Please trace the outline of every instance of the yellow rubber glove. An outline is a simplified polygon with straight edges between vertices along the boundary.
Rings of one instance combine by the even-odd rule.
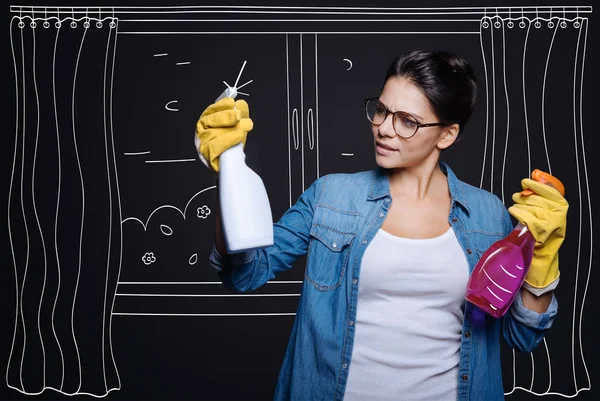
[[[532,260],[525,281],[534,288],[543,288],[551,284],[559,277],[558,256],[559,249],[564,240],[566,231],[566,217],[569,204],[558,190],[547,185],[528,178],[521,181],[523,190],[529,189],[535,193],[528,195],[524,195],[520,192],[513,194],[512,198],[515,204],[508,209],[509,213],[521,223],[526,225],[536,241]]]
[[[253,127],[253,123],[249,116],[249,110],[247,102],[243,100],[234,101],[232,97],[226,97],[208,106],[201,115],[196,126],[196,146],[199,152],[209,164],[208,166],[217,173],[219,169],[219,156],[228,149],[240,143],[245,145],[247,134]]]

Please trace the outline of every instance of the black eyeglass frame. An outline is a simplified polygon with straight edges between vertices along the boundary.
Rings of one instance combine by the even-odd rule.
[[[437,126],[446,126],[451,124],[445,122],[427,123],[420,123],[417,118],[409,113],[403,111],[399,111],[393,112],[386,107],[376,96],[371,98],[367,98],[363,100],[365,107],[365,111],[367,118],[373,125],[378,126],[384,123],[389,115],[392,114],[392,125],[396,134],[400,137],[405,139],[409,139],[413,137],[417,133],[419,128]],[[412,135],[408,137],[403,136],[398,133],[395,126],[394,120],[397,114],[402,114],[411,117],[414,121],[416,123],[417,127]],[[382,122],[378,124],[374,123],[369,117],[367,109],[367,103],[370,101],[375,101],[382,105],[386,112],[386,116]]]

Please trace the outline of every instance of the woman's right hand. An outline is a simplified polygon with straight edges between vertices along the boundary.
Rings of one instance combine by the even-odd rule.
[[[215,172],[219,172],[219,156],[228,149],[240,143],[245,145],[247,133],[253,128],[253,123],[249,116],[249,110],[247,102],[243,100],[234,101],[232,97],[226,97],[208,106],[201,115],[196,126],[195,143],[199,154],[204,164]]]

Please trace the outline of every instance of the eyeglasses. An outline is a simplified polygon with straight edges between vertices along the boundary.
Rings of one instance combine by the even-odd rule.
[[[366,114],[369,121],[376,126],[380,126],[387,118],[389,114],[392,114],[392,122],[396,134],[403,138],[408,139],[415,135],[418,129],[423,127],[440,126],[449,125],[446,123],[442,122],[422,124],[413,116],[405,112],[401,111],[392,112],[382,103],[376,98],[367,98],[369,99],[364,99]]]

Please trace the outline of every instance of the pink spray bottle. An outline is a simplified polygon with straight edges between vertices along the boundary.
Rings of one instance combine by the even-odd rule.
[[[514,300],[525,278],[531,262],[535,243],[535,239],[525,224],[518,223],[513,230],[507,237],[492,244],[484,253],[475,267],[468,281],[465,298],[470,302],[493,317],[498,318],[504,315]],[[532,172],[532,179],[556,188],[564,197],[565,189],[561,181],[549,174],[537,169]],[[534,192],[528,189],[520,192],[524,195],[530,195]]]

